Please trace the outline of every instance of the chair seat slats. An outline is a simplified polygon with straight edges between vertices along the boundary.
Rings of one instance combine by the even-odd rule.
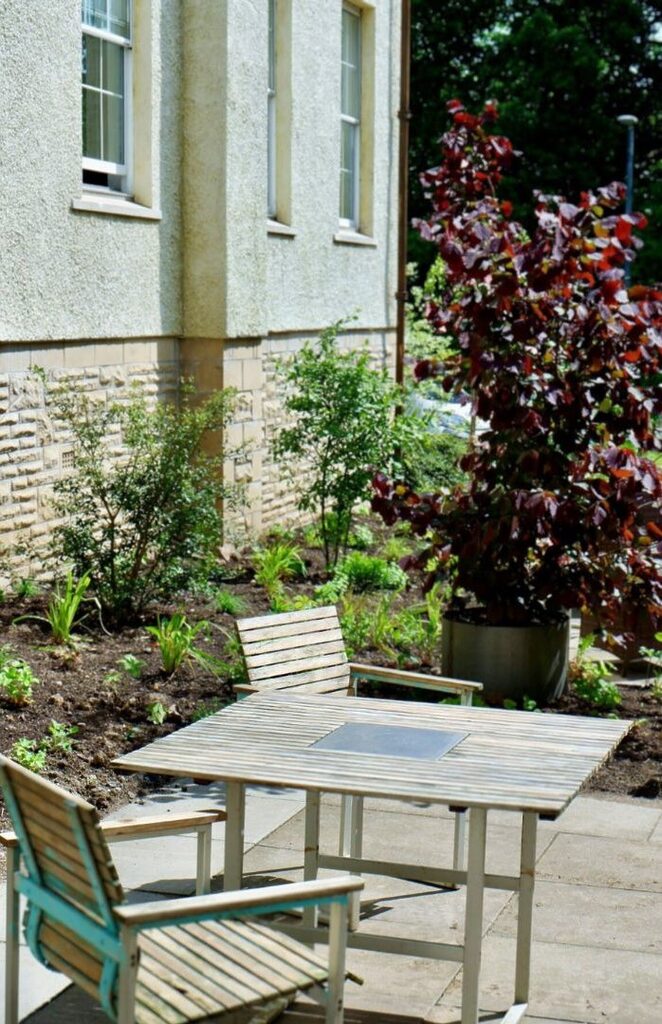
[[[103,966],[103,961],[95,956],[89,946],[81,945],[80,940],[74,933],[53,921],[47,920],[40,929],[39,940],[45,952],[49,951],[55,954],[90,980],[90,983],[96,987],[100,983]]]
[[[204,978],[200,979],[202,984],[207,978],[213,989],[241,1001],[251,1001],[255,998],[256,986],[250,987],[237,975],[228,976],[228,972],[219,969],[209,949],[203,941],[192,934],[190,928],[178,930],[176,938],[162,931],[149,937],[160,947],[175,954],[182,963],[192,970],[198,970],[201,959],[206,963]]]
[[[222,1013],[245,1006],[256,1005],[278,995],[289,995],[326,979],[328,972],[325,963],[314,952],[265,926],[249,921],[224,921],[170,927],[144,933],[139,940],[141,955],[137,984],[136,1022],[141,1024],[181,1024],[201,1020],[213,1013]]]

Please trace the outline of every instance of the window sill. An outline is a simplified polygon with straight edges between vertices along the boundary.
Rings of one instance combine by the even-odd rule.
[[[80,198],[71,201],[71,208],[76,211],[158,221],[163,218],[160,210],[144,206],[123,198],[115,198],[108,196],[101,196],[90,194],[85,194]]]
[[[298,232],[290,226],[281,222],[271,219],[267,219],[267,234],[272,235],[277,235],[294,238]]]
[[[344,244],[377,248],[377,242],[373,237],[361,234],[350,229],[340,229],[333,237],[334,242],[338,244]]]

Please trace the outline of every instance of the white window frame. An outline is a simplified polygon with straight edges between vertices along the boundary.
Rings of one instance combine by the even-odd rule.
[[[278,113],[277,90],[278,32],[277,34],[278,0],[269,0],[268,11],[269,24],[268,31],[268,72],[267,97],[267,217],[276,220],[278,212],[277,163],[277,123]]]
[[[128,1],[129,34],[128,38],[88,24],[81,20],[81,46],[83,33],[123,47],[124,114],[123,119],[124,134],[123,141],[124,163],[118,163],[82,156],[82,169],[110,175],[121,179],[121,188],[117,188],[94,185],[84,182],[82,187],[86,190],[129,194],[132,186],[132,170],[133,160],[132,141],[133,137],[132,122],[132,55],[133,33],[133,0]],[[85,88],[90,88],[83,85],[81,75],[81,110],[82,108],[82,93]]]
[[[342,109],[342,90],[341,92],[341,140],[342,138],[342,124],[349,124],[355,127],[354,164],[352,169],[353,175],[353,203],[353,216],[349,218],[339,215],[339,223],[341,228],[358,231],[360,223],[360,203],[361,197],[360,186],[361,164],[361,117],[356,117],[344,113]],[[357,18],[359,35],[358,62],[359,112],[362,106],[362,77],[363,67],[362,12],[360,8],[350,3],[343,3],[342,10]],[[342,65],[342,51],[341,53],[341,69]]]

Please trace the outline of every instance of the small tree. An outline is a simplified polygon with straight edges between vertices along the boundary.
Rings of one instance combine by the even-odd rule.
[[[48,398],[56,415],[75,437],[74,469],[56,483],[56,510],[65,521],[56,529],[54,540],[57,555],[71,562],[77,575],[89,573],[93,589],[108,619],[116,624],[135,618],[150,600],[169,597],[197,574],[202,574],[215,557],[222,531],[220,503],[235,496],[222,482],[221,459],[204,455],[201,445],[207,432],[223,432],[232,414],[232,393],[223,390],[196,407],[178,407],[161,401],[151,408],[136,389],[124,403],[101,404],[65,386],[52,392]]]
[[[368,350],[341,352],[338,346],[338,335],[343,326],[342,320],[326,329],[316,343],[307,345],[280,369],[288,389],[284,408],[294,419],[293,425],[279,431],[273,443],[274,456],[289,468],[299,487],[299,508],[319,513],[322,539],[327,566],[333,566],[347,546],[353,511],[358,501],[368,496],[370,479],[375,470],[392,467],[395,449],[407,429],[407,421],[393,415],[402,395],[385,372],[370,368]]]
[[[626,291],[623,270],[641,244],[632,229],[646,227],[643,215],[617,213],[626,189],[619,182],[582,195],[576,205],[561,197],[537,196],[537,231],[530,237],[512,217],[511,203],[498,200],[496,189],[514,154],[509,140],[489,133],[498,111],[489,103],[480,117],[469,114],[457,100],[448,105],[455,123],[442,139],[443,163],[421,177],[433,207],[430,219],[417,224],[423,237],[435,243],[447,267],[446,290],[427,310],[433,327],[454,340],[456,350],[442,361],[426,359],[415,367],[418,379],[440,377],[445,392],[471,394],[476,412],[489,426],[461,462],[470,482],[450,496],[418,493],[378,476],[374,506],[390,523],[401,517],[432,541],[420,564],[435,564],[435,575],[454,569],[450,612],[461,619],[497,625],[553,622],[569,609],[588,607],[605,623],[615,622],[625,603],[660,614],[660,524],[642,513],[661,501],[662,477],[648,454],[655,446],[654,419],[662,407],[659,386],[662,290],[638,286]]]

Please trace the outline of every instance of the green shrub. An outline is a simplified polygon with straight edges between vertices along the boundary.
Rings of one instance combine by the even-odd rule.
[[[347,656],[350,661],[363,649],[368,645],[371,628],[372,613],[366,606],[364,598],[358,598],[346,594],[342,599],[339,611],[340,623]]]
[[[38,774],[43,770],[46,764],[46,751],[34,740],[22,737],[13,744],[10,753],[10,757],[20,765],[28,770]]]
[[[380,555],[388,562],[398,562],[403,558],[412,553],[412,548],[409,542],[403,536],[391,536],[386,541],[381,549]]]
[[[51,720],[48,730],[47,736],[41,741],[40,748],[46,751],[54,751],[62,753],[71,753],[73,749],[74,738],[79,731],[78,727],[74,725],[68,725]]]
[[[334,566],[347,547],[354,509],[357,503],[368,496],[368,486],[375,470],[391,467],[405,417],[394,418],[395,407],[402,402],[400,390],[393,385],[386,372],[372,369],[368,350],[340,352],[337,336],[346,324],[341,321],[326,329],[316,343],[307,345],[286,364],[281,365],[281,375],[287,390],[285,407],[295,424],[279,431],[273,445],[274,455],[290,473],[299,491],[299,508],[319,513],[322,542],[327,566]],[[306,468],[305,474],[300,472],[302,462]]]
[[[396,563],[389,562],[378,556],[369,555],[363,552],[354,551],[347,554],[337,566],[334,575],[334,581],[346,581],[345,588],[357,593],[366,591],[389,590],[400,590],[407,586],[408,578],[406,574]]]
[[[403,452],[403,476],[411,487],[420,492],[437,492],[441,488],[452,488],[465,482],[468,478],[459,465],[460,460],[468,451],[468,440],[451,433],[438,433],[427,430],[421,432],[411,450]]]
[[[28,664],[20,658],[3,658],[0,667],[0,694],[7,703],[19,707],[30,703],[32,699],[33,688],[39,681]]]
[[[209,432],[224,432],[232,412],[232,395],[222,390],[194,408],[159,402],[151,409],[138,390],[133,390],[126,401],[106,404],[95,402],[69,385],[51,391],[47,398],[60,422],[74,435],[74,468],[56,483],[56,509],[63,521],[54,534],[56,554],[71,563],[79,577],[89,573],[93,589],[107,618],[118,624],[134,618],[150,600],[169,597],[197,576],[205,577],[214,559],[222,534],[219,509],[221,500],[233,502],[237,494],[223,485],[221,458],[212,459],[203,453],[203,440]],[[224,458],[233,457],[226,447]],[[124,454],[116,456],[120,445]]]
[[[622,698],[617,686],[610,679],[613,670],[604,662],[590,660],[587,656],[587,652],[594,642],[593,634],[581,638],[577,654],[570,664],[569,671],[569,682],[579,696],[601,709],[612,710],[620,704]]]
[[[152,724],[161,725],[165,722],[168,713],[167,710],[161,701],[155,700],[156,701],[149,702],[146,707],[147,717]]]

